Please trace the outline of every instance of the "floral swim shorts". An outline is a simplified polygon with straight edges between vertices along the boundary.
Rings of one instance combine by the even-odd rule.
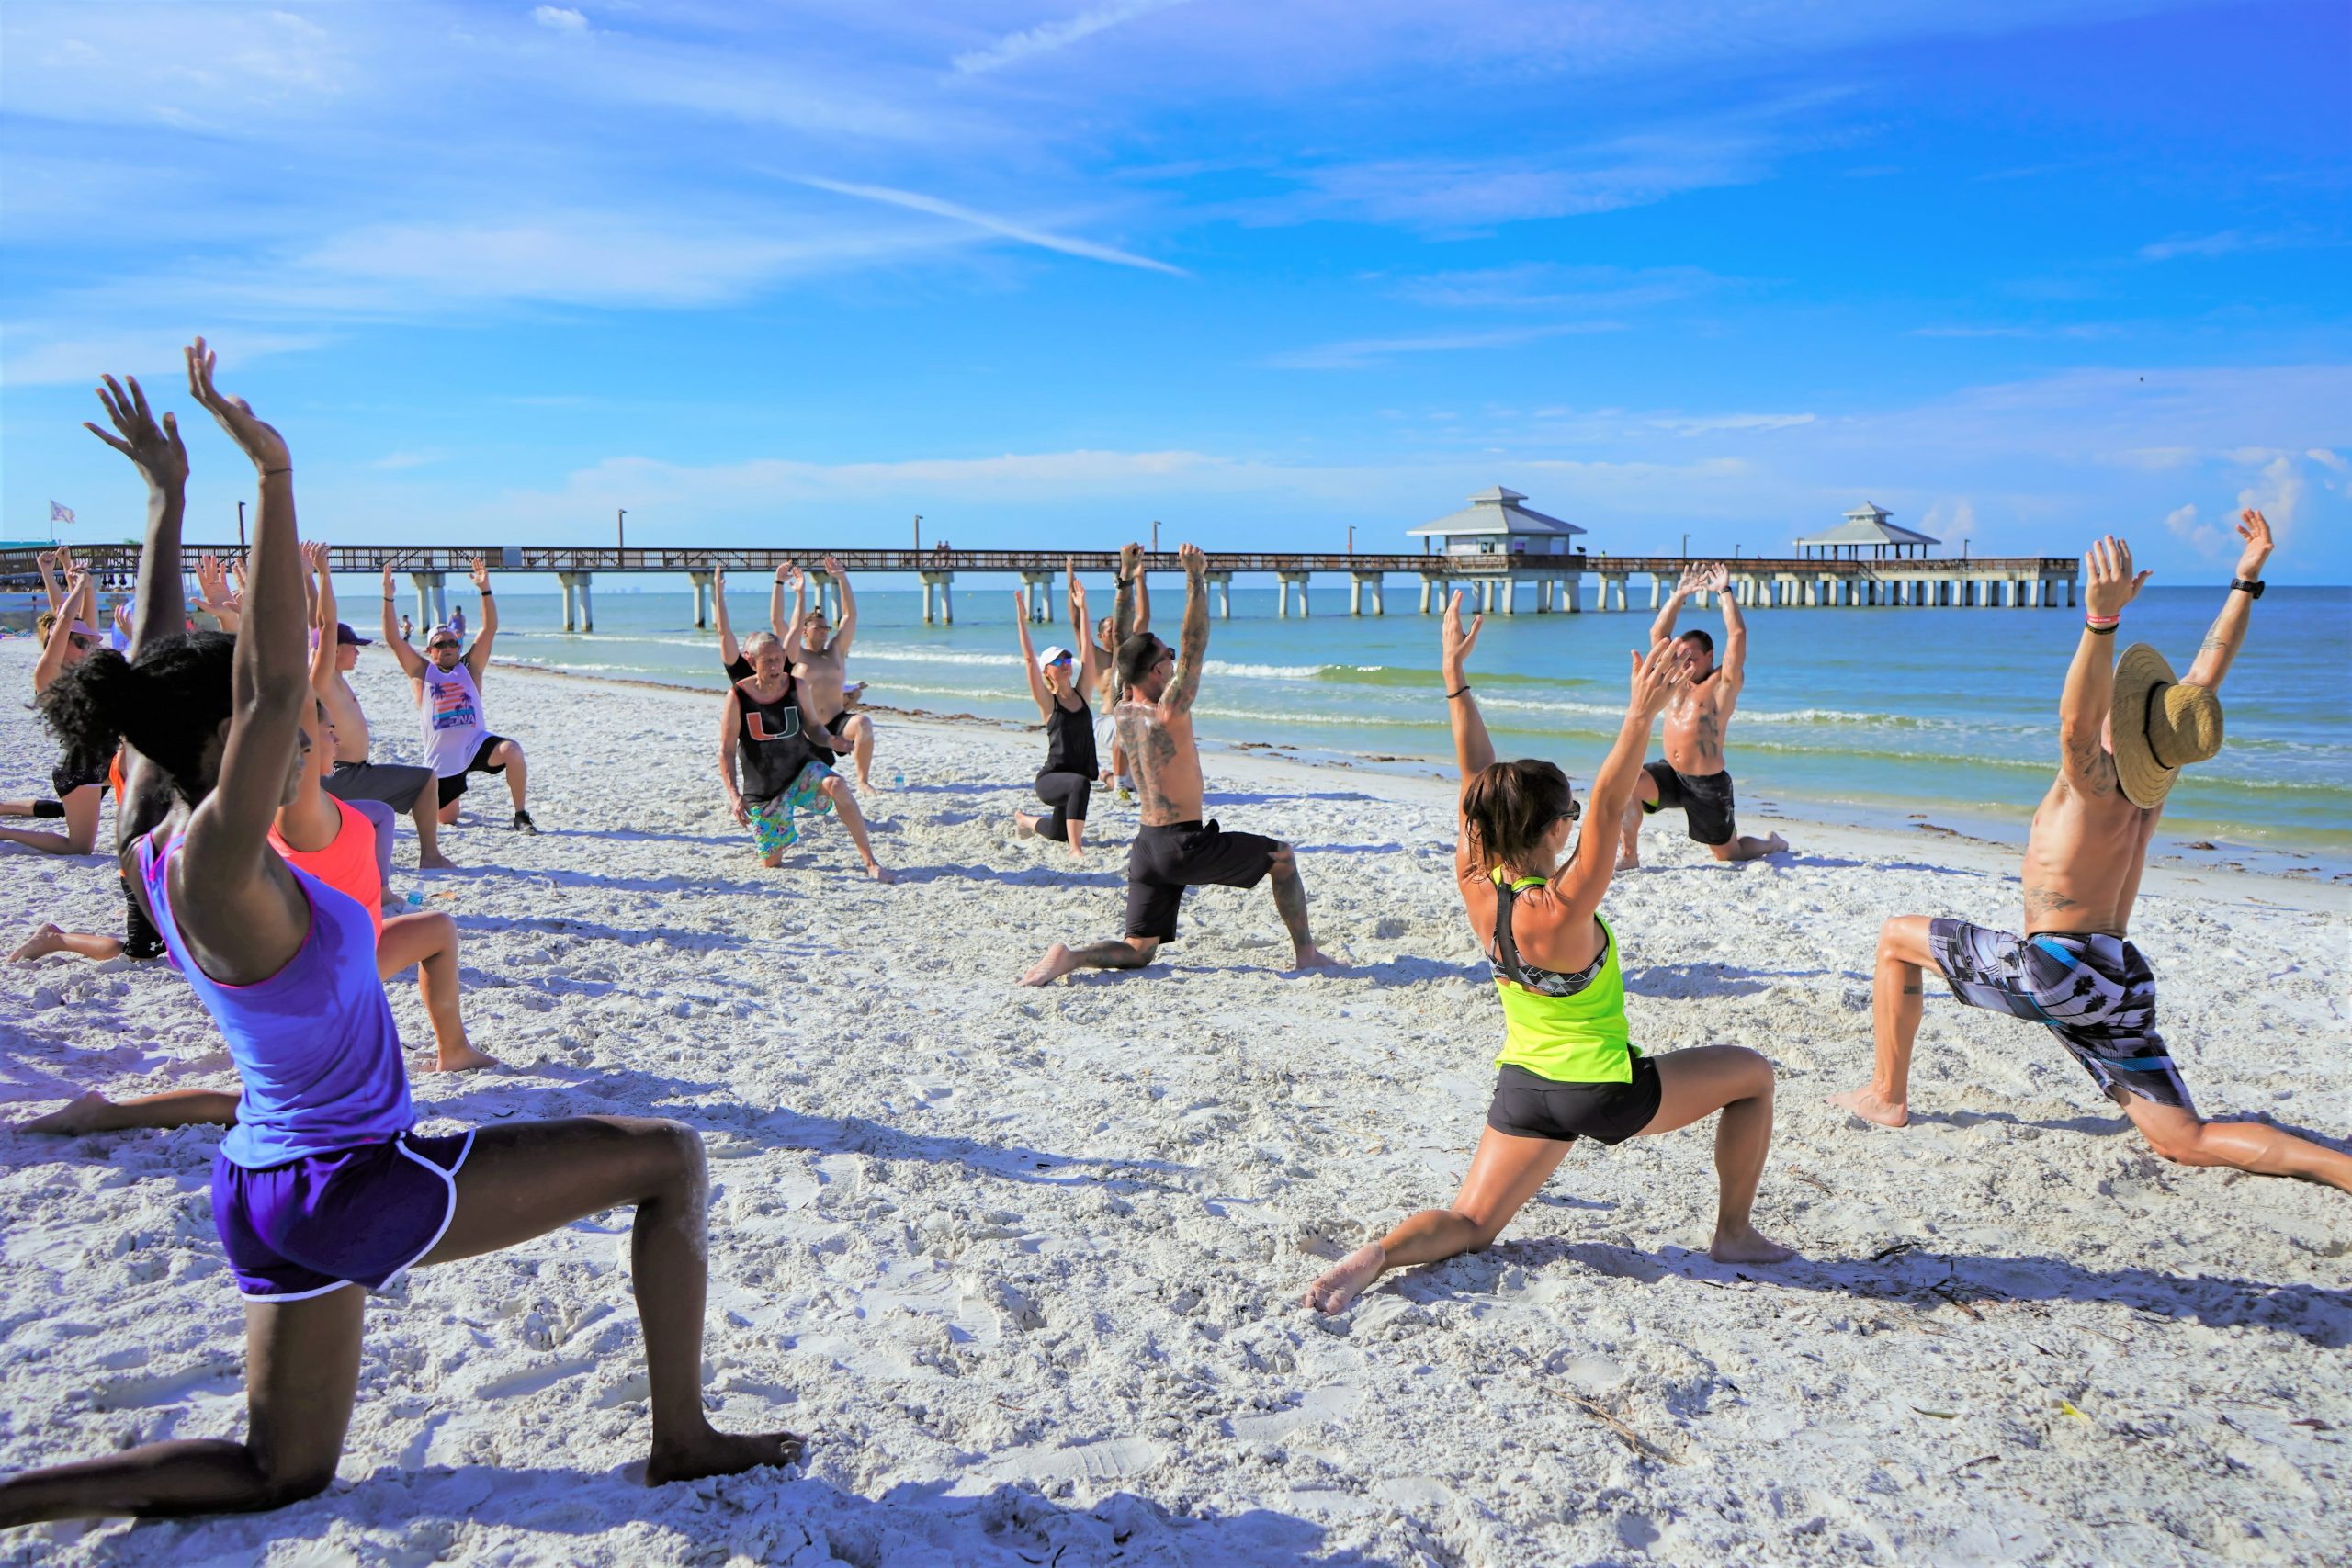
[[[781,797],[764,801],[752,800],[745,803],[756,846],[763,857],[779,854],[796,844],[799,833],[794,819],[797,811],[819,816],[832,810],[832,799],[822,791],[823,782],[836,775],[824,763],[809,761]]]

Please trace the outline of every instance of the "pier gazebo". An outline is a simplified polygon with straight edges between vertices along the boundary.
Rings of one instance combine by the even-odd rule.
[[[1834,559],[1901,559],[1907,555],[1925,558],[1928,547],[1942,541],[1891,523],[1891,513],[1867,501],[1845,513],[1843,523],[1828,530],[1792,541],[1798,557]]]

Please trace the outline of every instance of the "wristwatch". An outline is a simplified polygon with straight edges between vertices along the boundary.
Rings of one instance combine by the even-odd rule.
[[[2233,591],[2242,591],[2247,593],[2250,598],[2258,600],[2263,594],[2267,586],[2265,582],[2257,580],[2254,581],[2233,578],[2230,586]]]

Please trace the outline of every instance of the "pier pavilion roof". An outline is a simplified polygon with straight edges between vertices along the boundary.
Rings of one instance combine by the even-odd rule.
[[[1531,536],[1565,538],[1587,533],[1584,528],[1520,505],[1527,498],[1521,492],[1497,485],[1468,497],[1471,505],[1422,526],[1408,530],[1408,536],[1434,536],[1491,535]]]
[[[1867,501],[1845,514],[1845,520],[1836,527],[1792,541],[1801,553],[1816,547],[1830,555],[1845,554],[1849,556],[1916,553],[1924,555],[1927,547],[1941,543],[1939,539],[1890,523],[1891,513]]]

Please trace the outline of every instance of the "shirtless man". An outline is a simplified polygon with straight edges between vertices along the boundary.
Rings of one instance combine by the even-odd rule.
[[[1695,592],[1714,592],[1724,620],[1724,663],[1713,664],[1713,640],[1704,630],[1693,629],[1679,637],[1689,679],[1664,714],[1665,758],[1646,764],[1623,819],[1618,870],[1638,867],[1638,835],[1643,817],[1666,808],[1684,809],[1689,838],[1708,847],[1717,861],[1747,861],[1787,850],[1788,844],[1777,832],[1763,840],[1737,835],[1735,825],[1733,781],[1724,764],[1723,741],[1744,683],[1747,640],[1743,615],[1729,590],[1729,570],[1721,563],[1688,569],[1653,624],[1652,644],[1674,637],[1674,626],[1683,601]]]
[[[391,566],[383,568],[383,636],[410,679],[419,709],[425,750],[436,778],[437,815],[442,826],[456,822],[469,773],[505,773],[514,808],[513,829],[536,836],[537,830],[526,807],[527,774],[525,754],[518,742],[491,732],[485,724],[480,688],[499,624],[485,560],[474,557],[469,572],[480,596],[482,627],[470,647],[463,649],[460,635],[445,625],[428,632],[424,658],[399,636],[393,619]]]
[[[2245,543],[2233,586],[2186,679],[2178,682],[2153,648],[2135,644],[2118,665],[2112,653],[2120,614],[2150,574],[2133,574],[2128,544],[2108,536],[2085,557],[2086,620],[2061,695],[2059,773],[2034,816],[2022,866],[2024,936],[1925,916],[1899,916],[1883,923],[1877,951],[1872,1005],[1876,1058],[1872,1082],[1833,1098],[1831,1102],[1884,1127],[1907,1123],[1907,1073],[1923,1003],[1922,969],[1936,967],[1962,1002],[2044,1023],[2165,1160],[2311,1179],[2352,1192],[2352,1157],[2260,1122],[2203,1121],[2154,1026],[2155,989],[2149,964],[2125,936],[2153,835],[2178,767],[2216,754],[2223,733],[2216,691],[2244,639],[2273,540],[2261,513],[2245,511],[2237,529]]]
[[[1204,554],[1188,543],[1179,552],[1187,580],[1182,657],[1151,634],[1127,634],[1120,638],[1118,662],[1124,698],[1115,709],[1116,735],[1133,767],[1142,824],[1129,851],[1126,936],[1075,949],[1057,942],[1022,979],[1023,986],[1044,986],[1081,967],[1135,969],[1149,964],[1160,943],[1177,937],[1177,919],[1185,887],[1207,885],[1250,887],[1271,876],[1274,902],[1293,942],[1296,969],[1339,966],[1317,948],[1310,934],[1304,888],[1291,846],[1268,837],[1223,832],[1216,822],[1202,823],[1204,780],[1192,718],[1210,633]],[[1114,613],[1118,630],[1125,632],[1131,611],[1131,574],[1123,573]]]
[[[844,688],[845,659],[856,633],[857,613],[854,592],[837,559],[828,555],[821,563],[839,589],[843,618],[837,631],[830,630],[820,596],[816,609],[802,613],[808,582],[796,565],[786,567],[795,592],[792,626],[779,631],[808,721],[839,734],[854,758],[859,787],[871,791],[870,769],[876,733],[870,715],[845,712],[849,701],[862,687]]]
[[[437,795],[430,789],[435,780],[430,768],[369,762],[370,735],[368,721],[346,676],[357,665],[357,649],[370,642],[336,618],[336,600],[324,544],[304,545],[304,558],[314,577],[315,637],[311,671],[313,689],[330,716],[335,760],[323,785],[326,794],[344,802],[376,801],[409,816],[419,840],[419,870],[453,869],[455,864],[437,850]],[[389,621],[391,602],[388,599],[385,615]]]

